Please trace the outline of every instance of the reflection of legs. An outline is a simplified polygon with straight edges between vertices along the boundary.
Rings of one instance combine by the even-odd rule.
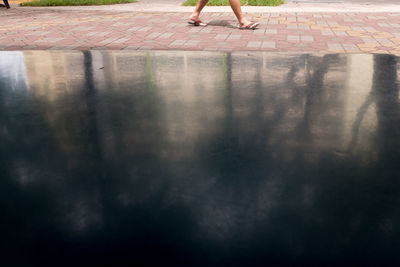
[[[4,4],[5,5],[0,4],[0,6],[5,6],[6,8],[10,8],[8,1],[9,0],[3,0]]]
[[[229,0],[230,2],[231,7],[233,11],[239,22],[240,26],[246,26],[250,24],[251,22],[245,19],[242,13],[241,7],[240,5],[240,1],[238,0]]]
[[[190,17],[190,20],[195,21],[199,21],[200,11],[201,13],[201,11],[208,2],[210,0],[198,0],[198,2],[195,8],[195,9]]]

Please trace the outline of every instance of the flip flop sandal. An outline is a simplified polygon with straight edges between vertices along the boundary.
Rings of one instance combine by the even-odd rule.
[[[251,23],[245,26],[240,26],[239,29],[242,30],[255,30],[259,24],[258,22],[251,22]]]
[[[188,24],[190,24],[194,26],[203,26],[207,25],[200,20],[190,20],[189,19]]]

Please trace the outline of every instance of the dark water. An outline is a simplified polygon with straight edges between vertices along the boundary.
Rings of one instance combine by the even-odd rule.
[[[387,55],[318,55],[176,52],[93,52],[0,52],[0,160],[1,262],[6,266],[118,266],[183,265],[187,266],[328,265],[399,265],[400,235],[400,113],[398,77],[398,58]]]

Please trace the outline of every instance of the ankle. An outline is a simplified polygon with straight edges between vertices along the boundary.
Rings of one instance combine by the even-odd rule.
[[[244,19],[240,19],[239,22],[240,26],[244,26],[250,24],[250,21],[246,20],[248,19],[242,18]]]
[[[192,13],[190,17],[190,19],[197,19],[195,20],[199,19],[200,12],[196,12],[196,11]]]

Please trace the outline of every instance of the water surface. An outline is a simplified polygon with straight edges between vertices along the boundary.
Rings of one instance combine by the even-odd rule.
[[[353,264],[369,265],[398,264],[400,244],[400,174],[400,113],[398,77],[398,58],[388,55],[320,55],[253,53],[155,52],[28,52],[0,52],[0,172],[1,248],[5,262],[15,265],[59,266],[88,265],[159,265],[238,266],[312,264],[326,265]]]

